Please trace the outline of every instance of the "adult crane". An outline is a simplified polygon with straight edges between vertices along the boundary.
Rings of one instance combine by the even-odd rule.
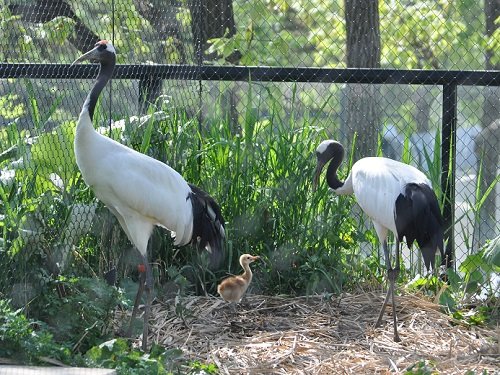
[[[400,244],[404,236],[410,248],[415,240],[420,247],[426,269],[434,269],[436,249],[440,251],[443,264],[446,263],[443,246],[443,220],[439,207],[437,198],[428,179],[424,174],[414,167],[391,159],[380,157],[370,157],[362,158],[353,165],[350,173],[344,182],[340,181],[337,175],[337,171],[344,157],[344,148],[339,142],[332,140],[324,140],[316,149],[317,165],[313,182],[314,190],[317,187],[320,175],[325,165],[329,163],[326,174],[326,179],[329,186],[337,194],[341,195],[354,194],[359,205],[362,209],[371,219],[380,242],[382,243],[388,275],[389,287],[375,327],[380,326],[390,295],[392,299],[392,305],[394,325],[394,341],[401,341],[398,334],[395,298],[395,283],[400,271]],[[387,242],[387,237],[389,230],[394,234],[396,241],[395,264],[392,268]]]
[[[96,197],[103,202],[116,217],[129,239],[140,252],[143,264],[139,266],[140,279],[131,319],[129,334],[144,290],[146,291],[142,347],[145,352],[147,346],[148,328],[153,282],[151,268],[148,261],[147,247],[150,236],[155,225],[169,229],[174,239],[174,245],[181,246],[191,243],[199,248],[206,248],[215,257],[220,257],[225,236],[224,223],[220,208],[212,197],[194,185],[187,183],[181,175],[169,166],[155,159],[138,152],[98,133],[94,128],[92,122],[96,104],[101,92],[111,78],[116,62],[116,54],[113,45],[104,39],[95,44],[94,48],[76,59],[73,64],[86,60],[100,63],[99,74],[83,105],[77,124],[74,145],[77,165],[85,182],[93,191]]]

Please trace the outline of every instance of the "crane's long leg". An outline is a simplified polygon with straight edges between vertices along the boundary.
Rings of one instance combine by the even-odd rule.
[[[139,287],[135,299],[134,306],[129,327],[127,334],[130,337],[132,333],[133,323],[138,310],[143,291],[146,290],[146,299],[144,315],[143,333],[142,350],[146,351],[147,347],[148,333],[149,318],[151,305],[151,293],[153,285],[152,272],[151,267],[147,261],[147,259],[143,258],[145,267],[145,272],[140,272]]]
[[[395,282],[398,277],[400,270],[400,243],[399,239],[396,239],[396,262],[395,267],[392,272],[392,277],[389,278],[392,285],[392,306],[393,312],[394,334],[394,342],[400,342],[401,340],[399,337],[397,329],[397,317],[396,313],[395,292]]]
[[[130,322],[129,328],[127,332],[127,337],[131,337],[132,333],[133,325],[138,309],[144,289],[146,280],[146,275],[144,272],[140,272],[139,277],[139,284],[137,292],[134,303],[134,306],[131,317]]]
[[[378,319],[375,325],[375,327],[379,327],[381,324],[383,315],[385,311],[390,296],[393,295],[393,284],[391,281],[391,271],[392,267],[389,255],[388,245],[387,244],[387,240],[384,240],[383,245],[385,260],[388,276],[389,281],[389,285],[385,299],[380,311]]]
[[[149,320],[151,305],[151,294],[153,286],[153,280],[151,267],[146,258],[145,261],[146,274],[145,279],[146,302],[145,307],[144,317],[143,334],[142,349],[145,353],[147,349],[148,333]]]
[[[396,239],[396,257],[395,268],[393,269],[390,261],[388,248],[385,240],[383,245],[387,269],[389,285],[387,293],[383,304],[380,311],[378,319],[374,327],[378,327],[381,325],[382,319],[384,313],[390,297],[392,298],[393,321],[394,325],[394,342],[401,342],[397,330],[397,317],[396,313],[395,292],[395,281],[399,275],[400,267],[399,251],[400,243],[399,239]]]

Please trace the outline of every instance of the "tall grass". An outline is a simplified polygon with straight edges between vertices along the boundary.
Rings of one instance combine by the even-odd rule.
[[[203,257],[188,249],[174,250],[169,239],[161,229],[153,235],[154,258],[173,266],[191,282],[198,285],[196,291],[215,292],[216,283],[227,274],[241,272],[237,263],[240,254],[246,252],[258,254],[265,260],[256,268],[254,287],[262,292],[299,294],[309,292],[340,291],[345,280],[346,248],[354,248],[358,234],[356,222],[349,214],[352,200],[335,198],[326,191],[326,185],[313,194],[311,186],[316,160],[315,149],[321,140],[328,138],[326,130],[314,125],[315,118],[307,116],[297,119],[292,111],[283,117],[281,106],[275,98],[266,118],[259,107],[249,107],[252,100],[250,92],[248,102],[249,109],[243,114],[241,132],[235,132],[228,119],[208,118],[201,128],[197,121],[198,116],[188,117],[185,111],[163,107],[167,118],[155,124],[155,130],[151,132],[151,125],[147,124],[149,154],[167,163],[182,174],[186,179],[207,191],[220,203],[226,222],[227,244],[225,262],[216,271],[204,266]],[[201,157],[201,168],[197,167]]]
[[[329,130],[317,124],[317,118],[307,113],[298,115],[295,111],[296,89],[292,90],[292,97],[288,113],[279,99],[269,90],[264,104],[254,99],[251,84],[239,120],[241,130],[236,129],[229,119],[217,117],[203,119],[202,127],[198,122],[202,116],[188,115],[185,110],[171,107],[168,101],[158,103],[159,119],[150,112],[151,118],[138,126],[126,122],[124,129],[113,129],[113,138],[168,164],[181,173],[186,179],[207,191],[220,203],[226,222],[227,243],[225,261],[216,269],[211,269],[205,253],[197,253],[190,248],[175,249],[166,230],[157,228],[151,239],[152,258],[160,284],[175,284],[176,288],[197,293],[214,293],[218,281],[229,273],[239,273],[238,257],[242,252],[260,254],[264,261],[254,266],[256,273],[254,288],[260,292],[271,293],[302,294],[326,291],[338,292],[348,283],[355,284],[370,277],[377,265],[361,254],[359,242],[370,242],[374,251],[378,249],[376,238],[351,211],[354,204],[354,198],[336,196],[328,191],[324,182],[315,194],[310,187],[315,166],[315,149],[320,142],[329,137]],[[123,269],[118,273],[122,277],[135,267],[135,251],[131,250],[126,237],[116,221],[101,216],[90,235],[80,241],[74,252],[80,261],[70,272],[102,275],[110,264],[117,264]],[[68,165],[74,163],[72,155],[67,155],[66,168],[71,186],[64,202],[93,203],[95,199],[76,171]],[[440,196],[440,168],[439,137],[436,137],[433,155],[424,154],[430,177]],[[47,116],[41,112],[34,100],[31,106],[41,130]],[[345,177],[353,162],[354,140],[347,160],[339,173]],[[409,136],[403,146],[403,161],[411,162]],[[108,114],[98,108],[95,121],[98,126]],[[47,142],[61,138],[56,130],[54,135],[40,135]],[[67,210],[65,216],[58,218],[54,215],[53,223],[66,223]],[[54,163],[46,163],[44,174],[49,174]],[[9,199],[5,192],[1,197],[4,202]],[[73,151],[62,147],[59,153]],[[97,211],[106,212],[100,204]]]

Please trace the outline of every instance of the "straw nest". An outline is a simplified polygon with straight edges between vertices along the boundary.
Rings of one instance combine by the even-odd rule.
[[[370,292],[356,295],[299,297],[293,298],[278,296],[248,295],[245,302],[234,311],[218,297],[184,297],[153,304],[149,339],[169,348],[181,348],[186,360],[215,363],[222,374],[379,374],[404,373],[411,366],[425,361],[427,368],[442,374],[465,374],[468,369],[480,375],[485,369],[488,374],[498,373],[500,366],[499,330],[467,326],[440,312],[439,306],[422,297],[407,294],[397,297],[398,329],[402,343],[393,342],[392,309],[388,306],[383,327],[375,329],[374,324],[383,300],[383,294]],[[426,375],[432,372],[419,372]]]

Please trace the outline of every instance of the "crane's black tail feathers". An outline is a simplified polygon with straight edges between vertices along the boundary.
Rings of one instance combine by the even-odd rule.
[[[442,264],[451,265],[451,254],[444,254],[443,233],[444,222],[435,193],[428,185],[424,184],[411,183],[406,185],[404,192],[397,197],[395,208],[395,219],[398,238],[402,239],[404,236],[409,247],[416,241],[420,247],[424,261],[427,270],[434,269],[436,249],[439,249],[441,256]]]
[[[225,235],[225,223],[219,206],[213,198],[195,185],[189,184],[191,191],[189,198],[191,199],[193,208],[193,234],[191,243],[200,249],[207,248],[211,255],[211,265],[216,266],[221,262],[223,255],[223,250]]]

